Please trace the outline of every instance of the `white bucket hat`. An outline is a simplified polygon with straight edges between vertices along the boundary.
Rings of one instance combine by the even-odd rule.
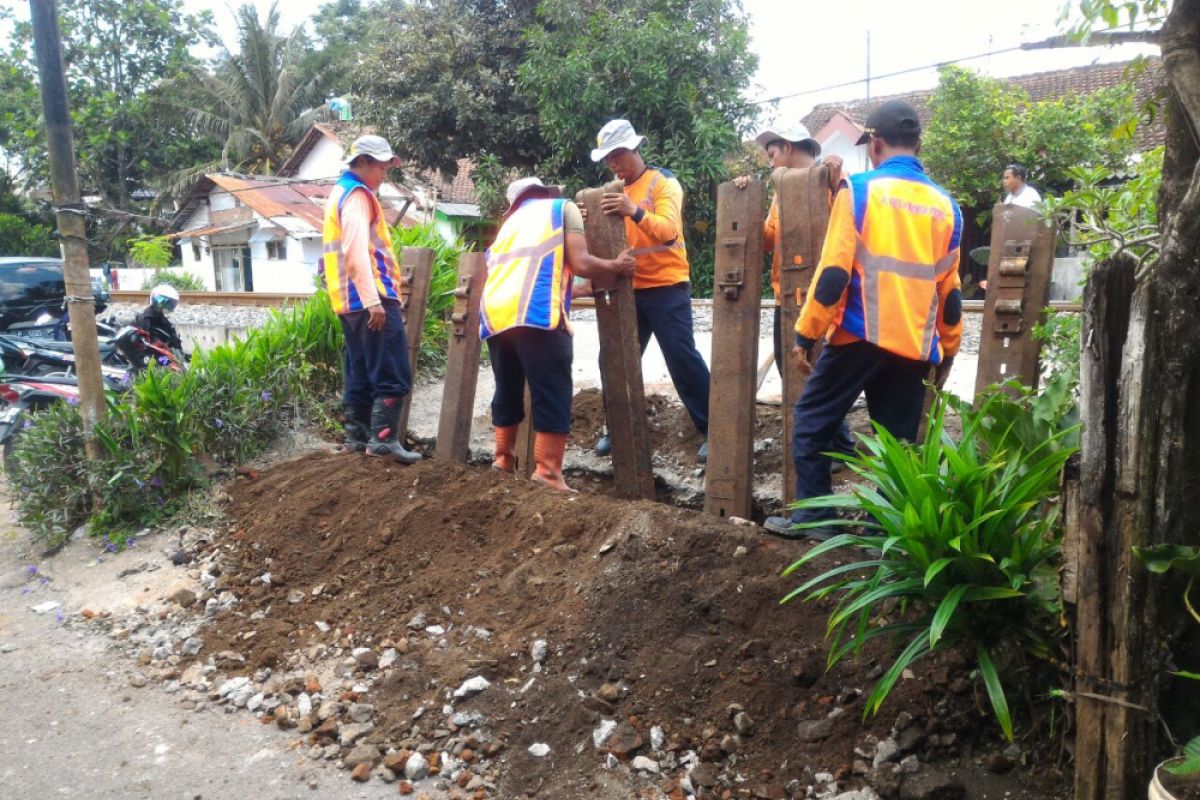
[[[635,150],[645,141],[645,137],[637,134],[629,121],[622,119],[615,119],[605,124],[598,133],[596,139],[596,148],[591,151],[592,162],[601,162],[610,153],[618,149],[626,149]]]
[[[782,140],[798,145],[806,142],[811,143],[814,157],[819,156],[821,151],[821,144],[812,137],[809,131],[803,124],[798,123],[793,127],[783,127],[765,130],[756,137],[757,144],[765,150],[770,143]]]
[[[514,181],[509,184],[506,190],[506,197],[507,201],[510,206],[514,205],[520,198],[523,194],[532,189],[539,188],[543,189],[547,188],[540,178],[536,177],[525,177]]]
[[[389,144],[383,137],[376,135],[364,135],[355,140],[343,161],[343,167],[348,168],[353,160],[360,155],[365,155],[378,162],[388,162],[392,166],[399,165],[400,159],[395,154]]]

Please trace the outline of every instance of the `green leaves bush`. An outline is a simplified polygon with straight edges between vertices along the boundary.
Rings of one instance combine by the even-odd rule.
[[[1062,540],[1054,504],[1062,468],[1076,449],[1068,443],[1076,428],[1058,430],[1039,439],[1027,434],[1036,428],[1030,398],[996,390],[982,398],[978,408],[957,404],[964,430],[957,440],[945,428],[949,405],[943,397],[936,404],[923,440],[915,444],[901,443],[881,428],[862,441],[866,452],[843,459],[864,481],[850,493],[802,501],[796,508],[836,508],[866,517],[866,521],[843,519],[833,521],[850,530],[818,545],[784,571],[786,576],[835,551],[851,559],[804,582],[781,600],[838,598],[827,624],[830,666],[879,637],[903,642],[903,649],[872,690],[864,714],[876,713],[905,669],[924,656],[951,648],[972,651],[994,712],[1007,738],[1013,738],[1013,725],[1002,679],[1031,656],[1044,659],[1051,654],[1059,605],[1055,568]]]
[[[15,444],[9,477],[19,518],[50,548],[59,545],[79,524],[90,518],[93,532],[119,539],[131,532],[169,517],[187,502],[188,493],[205,485],[201,458],[231,465],[259,454],[288,426],[304,420],[327,424],[340,401],[342,332],[325,292],[318,292],[304,304],[273,314],[262,327],[250,331],[244,339],[194,354],[189,371],[178,373],[152,367],[136,378],[126,396],[110,398],[106,416],[95,428],[102,454],[96,463],[85,459],[82,420],[76,406],[59,404],[27,421]]]
[[[438,371],[444,368],[449,334],[448,322],[454,299],[453,294],[457,284],[458,257],[469,249],[460,236],[452,242],[448,242],[431,222],[430,224],[409,227],[396,226],[392,233],[392,244],[398,254],[405,247],[420,247],[432,249],[434,253],[431,280],[418,363],[414,367],[415,372]]]

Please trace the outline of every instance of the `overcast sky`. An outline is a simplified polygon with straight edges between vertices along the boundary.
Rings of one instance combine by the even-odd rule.
[[[975,56],[960,63],[995,76],[1017,75],[1105,61],[1117,61],[1158,52],[1154,46],[1128,45],[1120,47],[998,52],[1025,42],[1038,41],[1058,33],[1057,17],[1063,0],[924,0],[908,3],[891,0],[841,0],[819,3],[808,0],[741,0],[751,20],[752,46],[761,61],[757,77],[746,98],[752,100],[802,93],[798,97],[762,107],[761,124],[799,120],[815,103],[866,97],[867,91],[868,32],[870,37],[870,95],[876,96],[935,86],[935,68],[890,78],[880,77],[890,73]],[[233,46],[236,29],[233,11],[242,1],[185,0],[189,10],[211,9],[220,35]],[[322,4],[320,0],[279,0],[281,15],[286,29],[306,22]],[[272,0],[249,0],[264,14]],[[18,12],[28,15],[27,2],[17,3]]]

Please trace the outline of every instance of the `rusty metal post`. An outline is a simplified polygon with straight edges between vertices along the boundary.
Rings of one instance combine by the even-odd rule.
[[[611,438],[614,481],[619,496],[631,499],[656,497],[651,463],[635,305],[631,277],[593,280],[600,347],[600,369],[609,434]],[[604,214],[599,207],[604,192],[622,192],[622,182],[611,182],[602,188],[584,190],[577,195],[576,202],[587,211],[586,233],[589,252],[601,258],[614,258],[625,249],[624,218]]]
[[[90,459],[98,459],[101,451],[93,429],[105,414],[105,398],[95,319],[94,299],[91,286],[86,228],[86,211],[79,188],[64,72],[57,3],[52,0],[31,0],[30,7],[35,53],[40,82],[57,226],[61,239],[66,302],[71,324],[71,338],[80,393],[80,409],[83,420],[85,452]]]
[[[435,456],[435,460],[468,462],[471,430],[480,361],[481,342],[479,336],[479,305],[487,272],[485,257],[482,253],[465,253],[460,256],[454,304],[451,317],[451,332]]]
[[[1047,302],[1054,258],[1054,230],[1036,211],[1009,204],[997,204],[993,210],[993,225],[984,313],[975,391],[977,395],[989,386],[1015,378],[1026,385],[1036,388],[1039,381],[1040,344],[1032,337],[1032,326],[1040,321]]]
[[[785,505],[795,500],[795,469],[792,452],[793,409],[802,392],[805,377],[796,366],[791,354],[795,325],[819,260],[829,219],[830,204],[828,166],[818,165],[807,169],[776,169],[772,175],[779,211],[779,230],[776,242],[781,254],[780,291],[782,337],[784,346],[782,399],[784,467],[782,494]],[[819,342],[813,357],[819,353]]]
[[[718,186],[711,369],[713,386],[723,387],[720,392],[711,392],[709,412],[709,456],[707,461],[705,512],[720,517],[738,516],[749,520],[752,508],[757,358],[761,312],[763,231],[766,197],[765,184],[756,180],[742,190],[729,181]]]
[[[401,256],[401,270],[403,281],[401,292],[401,308],[404,316],[410,366],[415,380],[432,273],[433,250],[428,248],[414,248],[404,247]],[[404,398],[397,426],[402,442],[408,433],[408,426],[413,390]]]
[[[527,477],[532,476],[535,467],[534,450],[535,431],[533,425],[531,396],[528,384],[526,382],[524,402],[524,419],[518,428],[517,437],[515,445],[516,465],[517,474]]]

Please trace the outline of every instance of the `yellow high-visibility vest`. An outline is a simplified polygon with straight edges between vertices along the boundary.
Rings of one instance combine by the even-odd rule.
[[[570,301],[571,274],[565,259],[564,199],[544,199],[524,202],[503,224],[494,243],[487,253],[488,273],[480,303],[481,338],[486,339],[511,328],[524,326],[554,331],[566,322]]]
[[[359,294],[349,277],[342,255],[341,234],[341,213],[343,205],[352,192],[361,189],[372,203],[371,249],[370,256],[376,288],[380,297],[399,300],[402,280],[399,264],[390,242],[390,235],[383,209],[374,193],[351,172],[346,170],[337,182],[326,203],[323,233],[324,247],[323,260],[325,281],[334,312],[338,314],[364,310]]]

